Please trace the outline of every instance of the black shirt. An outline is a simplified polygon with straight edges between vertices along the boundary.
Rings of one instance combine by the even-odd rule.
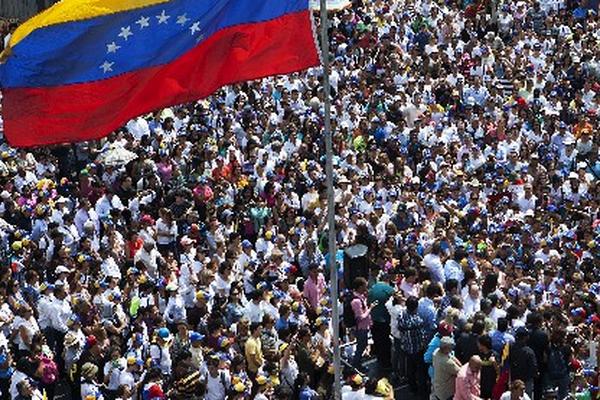
[[[547,333],[543,330],[539,328],[535,328],[530,332],[530,337],[528,342],[528,346],[534,351],[540,372],[546,371],[546,362],[548,353],[549,345],[549,338]]]
[[[519,343],[514,343],[510,349],[510,362],[511,378],[514,380],[519,379],[525,382],[536,377],[538,372],[538,363],[534,351],[527,344]]]

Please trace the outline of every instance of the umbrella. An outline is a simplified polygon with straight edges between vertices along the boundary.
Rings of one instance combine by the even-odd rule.
[[[134,153],[120,146],[116,146],[110,148],[99,155],[97,159],[98,162],[106,166],[121,166],[125,165],[139,157]]]

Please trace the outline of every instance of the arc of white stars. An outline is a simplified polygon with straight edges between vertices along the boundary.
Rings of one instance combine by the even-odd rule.
[[[189,29],[190,29],[192,35],[193,35],[201,30],[200,27],[200,22],[195,22],[195,23],[191,25]]]
[[[117,45],[114,41],[111,43],[107,44],[107,53],[116,53],[117,50],[121,48],[121,46]]]
[[[178,15],[176,23],[181,25],[182,26],[183,26],[191,19],[187,18],[187,14],[184,14],[179,16]]]
[[[149,24],[150,18],[148,17],[143,17],[143,16],[135,23],[139,25],[140,29],[142,29],[146,27],[148,27],[151,25]]]
[[[160,24],[165,23],[165,24],[169,21],[167,20],[171,17],[168,15],[167,15],[165,10],[162,10],[161,14],[155,17],[158,19],[158,23]]]
[[[107,72],[111,72],[113,71],[112,67],[114,64],[114,62],[105,61],[100,67],[100,70],[101,68],[106,75]]]
[[[118,36],[121,37],[126,41],[128,40],[128,37],[133,35],[133,33],[131,31],[131,26],[129,26],[121,28],[121,31]]]

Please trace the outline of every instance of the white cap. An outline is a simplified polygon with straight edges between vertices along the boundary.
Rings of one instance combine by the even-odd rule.
[[[71,271],[71,270],[62,265],[60,265],[55,269],[55,273],[57,274],[66,273],[70,273]]]

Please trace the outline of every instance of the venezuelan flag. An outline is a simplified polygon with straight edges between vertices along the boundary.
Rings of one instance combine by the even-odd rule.
[[[10,144],[19,148],[89,140],[103,137],[134,117],[160,108],[204,98],[228,84],[298,71],[319,64],[319,55],[314,36],[308,0],[64,0],[19,26],[11,38],[8,49],[3,53],[0,76],[5,134]]]
[[[510,343],[506,343],[503,348],[502,352],[499,372],[497,380],[493,389],[492,398],[494,400],[499,400],[502,395],[508,388],[510,380]]]

